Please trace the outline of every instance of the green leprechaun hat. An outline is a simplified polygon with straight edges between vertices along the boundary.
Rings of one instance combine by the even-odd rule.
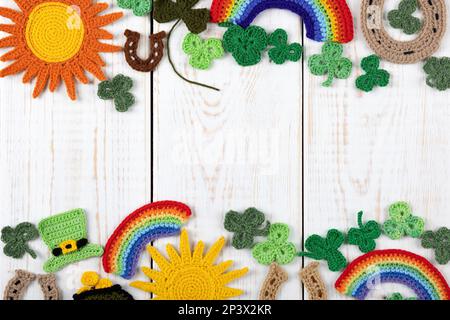
[[[43,219],[39,224],[38,229],[43,240],[50,249],[52,253],[52,257],[45,263],[43,269],[49,273],[55,272],[63,268],[69,264],[93,257],[98,257],[103,255],[103,249],[100,245],[90,244],[87,239],[87,234],[86,217],[83,209],[76,209]]]

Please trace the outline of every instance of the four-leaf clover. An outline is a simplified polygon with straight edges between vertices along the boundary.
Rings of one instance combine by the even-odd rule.
[[[334,229],[330,229],[327,233],[326,239],[318,235],[310,235],[305,242],[305,249],[309,252],[299,252],[298,255],[301,256],[305,256],[315,260],[323,260],[327,261],[329,270],[335,272],[339,271],[345,268],[347,264],[347,260],[338,249],[339,249],[344,242],[345,238],[344,234],[338,230]]]
[[[32,224],[28,222],[18,224],[15,228],[9,226],[5,227],[1,230],[1,240],[6,244],[3,251],[7,256],[17,259],[23,257],[25,253],[29,253],[32,258],[36,259],[36,254],[27,244],[27,242],[39,238],[39,233],[36,227]]]
[[[269,36],[268,44],[274,47],[269,50],[268,54],[271,60],[277,64],[283,64],[287,60],[294,62],[298,61],[302,55],[302,46],[298,43],[288,44],[288,37],[286,31],[282,29],[277,29]]]
[[[134,15],[139,16],[143,16],[151,12],[152,6],[152,0],[118,0],[117,2],[119,7],[123,9],[132,9]]]
[[[431,231],[427,231],[422,234],[421,244],[425,248],[431,249],[431,248],[435,249],[435,258],[438,263],[443,265],[447,264],[450,260],[450,231],[447,227],[442,227],[435,232]]]
[[[134,104],[135,100],[134,96],[128,91],[133,87],[133,83],[132,79],[126,76],[119,74],[111,80],[107,80],[100,83],[98,87],[98,95],[101,99],[106,100],[112,100],[113,98],[116,110],[120,112],[125,112]]]
[[[358,224],[359,228],[351,228],[348,233],[347,237],[348,243],[354,245],[358,245],[361,252],[366,253],[372,251],[376,248],[376,244],[375,239],[379,238],[381,234],[381,228],[379,224],[375,221],[371,220],[364,224],[363,225],[362,219],[363,213],[362,211],[358,213]]]
[[[398,10],[393,10],[389,12],[387,17],[390,24],[393,28],[400,29],[406,34],[411,35],[417,33],[422,27],[422,23],[420,19],[411,15],[416,11],[418,7],[417,0],[402,0],[399,5]]]
[[[224,53],[224,50],[222,46],[222,42],[220,39],[210,38],[205,40],[201,39],[198,35],[192,33],[188,33],[185,37],[183,41],[182,47],[184,52],[190,56],[189,62],[191,66],[197,69],[205,70],[209,68],[213,60],[222,57]]]
[[[385,70],[379,69],[380,63],[380,59],[377,55],[372,55],[362,59],[361,65],[362,69],[367,73],[357,78],[356,83],[356,87],[362,91],[369,92],[373,90],[375,86],[386,87],[389,83],[390,78],[390,74]]]
[[[294,244],[288,241],[289,236],[290,232],[288,225],[280,223],[277,223],[270,225],[269,234],[267,241],[260,243],[256,244],[253,248],[252,253],[253,257],[261,264],[265,265],[269,265],[273,262],[276,262],[281,265],[287,264],[291,262],[295,259],[296,255],[296,249]]]
[[[450,88],[450,58],[446,57],[439,58],[435,57],[430,57],[426,62],[423,68],[427,75],[426,81],[427,85],[440,91],[444,91]]]
[[[236,249],[253,248],[254,244],[254,237],[259,236],[267,236],[269,233],[270,224],[268,220],[263,228],[262,226],[265,220],[265,217],[263,213],[254,208],[249,208],[242,214],[234,211],[230,211],[225,215],[224,226],[227,231],[234,232],[232,240],[232,246],[236,248]]]
[[[412,215],[411,209],[409,205],[405,202],[399,202],[392,204],[389,208],[389,218],[383,225],[383,230],[386,235],[393,240],[397,240],[401,238],[406,235],[416,238],[420,237],[424,231],[424,226],[425,224],[423,219]]]
[[[209,10],[205,8],[201,9],[192,9],[200,0],[154,0],[154,10],[153,15],[156,21],[160,23],[164,23],[180,19],[185,23],[190,32],[197,34],[202,32],[207,29],[207,24],[210,19],[210,15]]]
[[[250,66],[259,63],[261,59],[261,52],[268,46],[268,36],[263,28],[256,26],[251,26],[245,29],[237,25],[231,25],[223,35],[223,46],[226,51],[230,52],[238,64],[242,66]]]
[[[321,76],[322,75],[328,75],[327,79],[322,85],[326,87],[330,87],[335,77],[336,78],[341,79],[346,79],[350,76],[352,69],[353,64],[348,58],[342,57],[343,52],[343,48],[342,44],[330,42],[328,42],[323,45],[322,50],[322,54],[316,54],[311,56],[308,61],[308,65],[310,70],[313,75]]]

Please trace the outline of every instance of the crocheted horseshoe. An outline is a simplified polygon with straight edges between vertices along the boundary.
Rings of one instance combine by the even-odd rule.
[[[260,291],[259,300],[275,300],[281,288],[282,284],[288,280],[288,274],[275,262],[270,265],[270,268],[262,287]]]
[[[301,281],[304,285],[309,295],[309,300],[328,300],[328,297],[326,287],[318,269],[319,265],[319,262],[312,262],[299,272],[299,277]]]
[[[124,50],[126,60],[132,69],[143,72],[150,72],[154,70],[162,59],[163,55],[164,44],[162,40],[166,37],[166,32],[162,31],[158,33],[149,36],[150,42],[150,54],[148,58],[144,60],[139,57],[137,53],[138,46],[140,38],[140,33],[126,29],[124,34],[127,38]]]
[[[362,0],[361,13],[362,29],[365,37],[370,47],[380,57],[391,62],[401,64],[408,64],[418,62],[427,58],[433,54],[439,48],[441,40],[444,35],[446,27],[446,8],[444,0],[418,0],[419,6],[423,14],[423,28],[417,38],[411,41],[404,42],[393,39],[385,30],[382,19],[385,0]]]
[[[3,300],[22,300],[28,286],[37,278],[41,289],[44,295],[44,300],[60,300],[59,290],[56,282],[56,278],[53,274],[47,275],[36,275],[27,271],[23,270],[16,270],[15,275],[8,283],[5,289],[4,294]]]

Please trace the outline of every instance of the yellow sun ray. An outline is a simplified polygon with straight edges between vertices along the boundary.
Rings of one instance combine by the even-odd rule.
[[[238,296],[242,294],[242,290],[227,287],[226,284],[236,279],[241,277],[248,272],[247,268],[231,271],[225,274],[222,273],[231,266],[232,261],[226,261],[214,266],[214,262],[226,242],[223,237],[217,240],[213,245],[205,257],[203,258],[204,244],[201,240],[195,246],[192,254],[188,234],[186,230],[182,230],[180,238],[179,255],[173,246],[169,245],[166,246],[170,261],[166,259],[153,247],[148,247],[148,252],[158,266],[161,271],[157,271],[146,267],[141,268],[144,273],[152,282],[134,281],[130,285],[144,291],[154,293],[156,300],[217,300],[230,298]]]
[[[99,15],[109,8],[107,3],[93,3],[94,0],[12,0],[19,6],[20,11],[0,6],[0,15],[10,20],[14,24],[0,24],[0,31],[10,34],[0,40],[0,48],[13,48],[1,56],[0,61],[13,61],[1,71],[0,69],[0,78],[25,71],[22,82],[27,83],[37,79],[33,92],[33,97],[37,97],[48,87],[49,91],[54,91],[64,82],[69,98],[76,100],[76,81],[83,83],[90,83],[83,71],[87,71],[99,80],[104,81],[106,77],[101,68],[106,65],[99,53],[104,52],[116,52],[123,49],[119,46],[102,43],[97,40],[112,40],[114,36],[103,28],[123,17],[121,12]]]

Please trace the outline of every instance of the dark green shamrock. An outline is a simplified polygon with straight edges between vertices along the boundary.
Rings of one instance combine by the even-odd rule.
[[[310,70],[313,75],[321,76],[328,75],[327,79],[322,85],[326,87],[331,87],[334,78],[342,79],[346,79],[350,76],[353,66],[352,62],[348,58],[342,57],[343,52],[343,48],[342,44],[330,42],[328,42],[323,45],[322,50],[322,54],[316,54],[311,56],[308,61],[308,65]]]
[[[296,255],[296,248],[294,244],[288,241],[290,232],[288,225],[280,223],[277,223],[270,225],[269,234],[267,241],[260,243],[256,244],[253,248],[252,253],[253,257],[261,264],[265,265],[269,265],[273,262],[276,262],[281,265],[287,264],[291,262],[295,259]]]
[[[361,252],[366,253],[372,251],[376,248],[376,244],[375,239],[379,238],[381,234],[381,228],[379,224],[375,221],[369,221],[363,225],[362,220],[363,213],[362,211],[358,213],[358,224],[359,228],[351,228],[348,233],[347,238],[348,243],[354,245],[358,245]]]
[[[125,9],[132,9],[134,15],[139,16],[143,16],[151,12],[152,8],[152,0],[118,0],[117,3],[120,8]]]
[[[200,0],[154,0],[154,7],[153,16],[156,21],[160,23],[166,23],[172,21],[181,19],[186,25],[190,32],[196,34],[203,32],[207,28],[207,24],[210,20],[210,15],[209,10],[205,8],[199,9],[192,9]]]
[[[439,58],[435,57],[430,57],[426,62],[423,68],[427,75],[426,81],[427,85],[440,91],[444,91],[450,88],[450,58],[446,57]]]
[[[9,226],[5,227],[1,230],[1,240],[6,244],[3,250],[4,254],[8,256],[16,259],[21,258],[28,252],[33,259],[37,258],[36,257],[36,253],[27,245],[27,242],[39,238],[39,233],[37,229],[33,224],[26,222],[18,224],[15,228]]]
[[[398,202],[393,204],[389,208],[389,218],[383,225],[383,230],[386,235],[390,238],[394,240],[398,240],[406,235],[416,238],[420,237],[424,231],[424,226],[425,224],[423,219],[412,215],[411,207],[405,202]]]
[[[232,246],[236,248],[236,249],[253,248],[254,244],[254,237],[259,236],[268,236],[270,224],[268,220],[263,228],[262,226],[265,220],[265,217],[263,213],[254,208],[249,208],[242,214],[234,211],[230,211],[225,215],[224,226],[227,231],[234,232],[232,240]]]
[[[415,297],[408,297],[410,298],[403,297],[403,295],[397,292],[385,297],[384,300],[417,300],[417,298]]]
[[[387,17],[390,24],[393,28],[400,29],[406,34],[411,35],[416,33],[421,30],[422,26],[422,21],[418,18],[413,16],[413,14],[418,8],[418,4],[417,0],[404,0],[399,3],[398,10],[393,10],[389,12]]]
[[[223,35],[223,46],[226,51],[230,52],[238,64],[242,66],[250,66],[259,63],[261,59],[261,54],[268,44],[268,36],[263,28],[256,26],[251,26],[245,29],[237,25],[231,25]]]
[[[421,242],[423,247],[429,249],[435,249],[435,258],[438,263],[443,265],[447,264],[450,260],[450,231],[447,227],[442,227],[435,232],[431,231],[427,231],[422,234]]]
[[[385,70],[379,69],[380,65],[380,59],[377,55],[372,55],[362,59],[361,65],[362,69],[367,73],[358,77],[356,81],[356,87],[362,91],[369,92],[373,90],[375,86],[386,87],[389,83],[390,78],[390,74]]]
[[[98,95],[101,99],[106,100],[114,100],[115,107],[117,111],[121,112],[125,112],[134,104],[135,100],[134,96],[130,93],[128,91],[133,87],[133,83],[132,79],[126,76],[119,74],[111,80],[107,80],[100,83],[98,87]]]
[[[302,46],[298,43],[288,44],[288,36],[285,30],[281,29],[276,29],[269,37],[268,44],[274,47],[269,50],[268,54],[271,60],[272,61],[277,64],[283,64],[287,60],[295,62],[301,59],[302,53]]]
[[[318,235],[311,235],[305,242],[305,249],[310,252],[299,252],[298,255],[307,257],[316,260],[323,260],[327,261],[329,270],[335,272],[337,272],[345,268],[347,264],[347,260],[338,249],[339,249],[344,242],[345,238],[344,234],[338,230],[334,229],[330,229],[327,233],[326,239]]]

